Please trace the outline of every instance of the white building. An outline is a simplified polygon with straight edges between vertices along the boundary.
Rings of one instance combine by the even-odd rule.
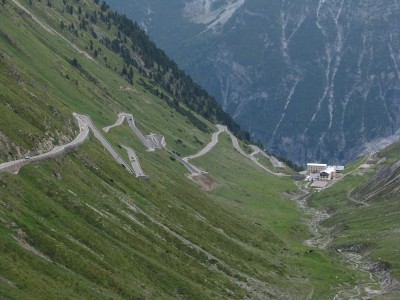
[[[327,164],[311,163],[307,163],[307,174],[318,173],[319,173],[327,168]]]
[[[336,170],[335,167],[330,166],[320,172],[320,180],[323,181],[329,181],[335,178],[336,174]]]
[[[336,173],[343,173],[345,167],[343,166],[334,166],[336,171]]]

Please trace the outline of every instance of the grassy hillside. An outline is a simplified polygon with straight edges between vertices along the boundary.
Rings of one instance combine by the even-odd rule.
[[[0,172],[0,298],[11,299],[19,298],[42,299],[66,298],[159,299],[199,299],[332,298],[341,284],[351,285],[364,275],[346,266],[335,251],[311,249],[303,245],[303,240],[311,235],[303,224],[305,216],[286,195],[299,193],[289,177],[276,177],[266,173],[235,151],[227,135],[222,134],[219,143],[210,153],[192,162],[209,173],[191,180],[186,176],[187,170],[163,151],[148,152],[125,123],[103,135],[125,156],[116,145],[123,143],[134,148],[145,172],[150,175],[149,180],[140,180],[129,174],[114,161],[93,136],[81,146],[64,157],[22,167],[17,175]],[[5,0],[0,6],[0,158],[5,161],[50,150],[53,146],[72,140],[78,132],[72,111],[89,115],[99,129],[114,122],[119,112],[132,113],[139,128],[145,133],[153,132],[165,135],[168,147],[182,156],[195,153],[210,141],[214,125],[181,102],[171,105],[168,99],[174,99],[174,95],[165,90],[137,66],[133,66],[133,82],[122,71],[126,64],[121,56],[103,45],[91,30],[79,29],[83,16],[101,15],[101,6],[87,1],[20,1]],[[104,22],[84,24],[102,36],[112,38],[118,34],[117,26]],[[142,59],[139,52],[132,52],[139,63]]]
[[[334,239],[330,247],[338,251],[358,253],[371,259],[378,270],[389,272],[396,279],[400,279],[400,240],[399,236],[400,224],[399,214],[400,210],[399,176],[400,172],[400,144],[396,143],[373,156],[361,159],[350,166],[348,175],[334,186],[314,195],[310,200],[310,204],[321,209],[329,210],[331,217],[324,221],[323,225],[331,230]]]

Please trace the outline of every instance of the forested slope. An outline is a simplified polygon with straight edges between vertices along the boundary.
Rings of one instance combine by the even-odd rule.
[[[57,158],[24,166],[17,174],[0,172],[0,298],[56,298],[171,299],[182,298],[201,299],[332,298],[342,285],[351,285],[366,275],[343,264],[340,255],[329,249],[311,249],[302,242],[312,236],[302,221],[306,216],[287,195],[301,195],[289,176],[277,176],[267,173],[234,149],[228,135],[222,133],[219,142],[210,152],[192,162],[209,173],[191,179],[186,170],[171,154],[163,150],[149,151],[125,123],[102,134],[119,155],[127,161],[129,157],[120,145],[124,144],[134,149],[148,180],[137,178],[116,162],[91,132],[88,140],[74,150]],[[102,19],[115,13],[93,1],[17,1],[5,0],[0,5],[0,145],[2,162],[49,151],[56,145],[64,144],[75,138],[79,131],[73,112],[88,115],[99,130],[114,123],[121,112],[132,113],[139,130],[145,134],[156,133],[164,135],[168,148],[177,156],[191,155],[203,149],[217,129],[211,121],[225,121],[212,101],[195,94],[182,98],[184,77],[173,77],[173,68],[158,72],[158,63],[148,66],[138,47],[134,52],[135,37],[124,35],[117,21]],[[126,58],[105,42],[107,38],[127,50],[133,65],[127,65]],[[171,85],[171,91],[163,88],[164,83],[155,81],[156,74],[163,74]],[[203,100],[215,110],[210,116],[200,114]],[[240,141],[240,147],[248,149],[244,142]]]

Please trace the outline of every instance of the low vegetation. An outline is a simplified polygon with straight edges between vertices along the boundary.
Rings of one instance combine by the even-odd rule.
[[[289,177],[278,177],[266,173],[234,150],[227,134],[221,134],[219,143],[206,155],[192,161],[209,173],[192,181],[186,176],[187,170],[167,153],[162,151],[148,152],[125,123],[104,134],[121,156],[127,156],[118,145],[122,143],[134,148],[144,170],[151,177],[147,180],[136,179],[115,162],[92,135],[81,147],[62,157],[23,167],[18,174],[0,173],[0,298],[55,298],[170,299],[183,298],[198,299],[333,298],[340,286],[353,284],[362,274],[342,263],[334,248],[322,250],[307,247],[302,242],[311,235],[303,223],[305,215],[287,195],[300,196],[299,191]],[[0,106],[0,157],[4,161],[22,157],[27,153],[41,153],[75,137],[78,131],[72,112],[89,114],[98,128],[114,123],[119,112],[132,113],[139,129],[144,133],[159,133],[165,136],[169,148],[183,157],[197,152],[209,143],[215,127],[211,121],[219,121],[217,105],[212,118],[181,99],[177,87],[185,77],[174,79],[175,89],[170,91],[154,79],[158,65],[157,61],[151,65],[138,49],[129,48],[129,55],[137,62],[130,69],[121,53],[105,45],[105,38],[122,40],[120,46],[135,42],[135,37],[125,34],[113,18],[104,20],[111,13],[105,4],[77,1],[20,1],[35,17],[30,16],[10,0],[0,4]],[[322,206],[328,202],[334,208],[341,204],[337,201],[322,202],[314,201]],[[394,269],[398,268],[394,259],[384,258]],[[198,97],[188,96],[194,104],[202,104]]]
[[[352,172],[334,186],[314,195],[310,200],[310,205],[326,210],[331,213],[331,217],[324,221],[323,225],[330,229],[335,238],[330,247],[335,250],[340,249],[344,251],[357,252],[370,257],[383,268],[391,272],[393,277],[400,278],[400,247],[400,239],[398,233],[400,229],[399,215],[400,209],[398,184],[398,177],[400,173],[399,158],[400,160],[399,143],[396,143],[372,157],[360,159],[348,167]]]

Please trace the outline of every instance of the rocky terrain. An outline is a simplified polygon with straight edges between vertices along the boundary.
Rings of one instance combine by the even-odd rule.
[[[323,0],[281,1],[211,0],[207,1],[185,0],[162,2],[153,0],[145,1],[111,1],[111,6],[123,11],[132,17],[148,31],[149,35],[191,75],[207,89],[239,123],[270,150],[303,164],[311,160],[317,160],[344,163],[354,158],[365,149],[364,145],[392,135],[400,128],[399,110],[400,70],[399,34],[398,27],[400,11],[400,1]]]

